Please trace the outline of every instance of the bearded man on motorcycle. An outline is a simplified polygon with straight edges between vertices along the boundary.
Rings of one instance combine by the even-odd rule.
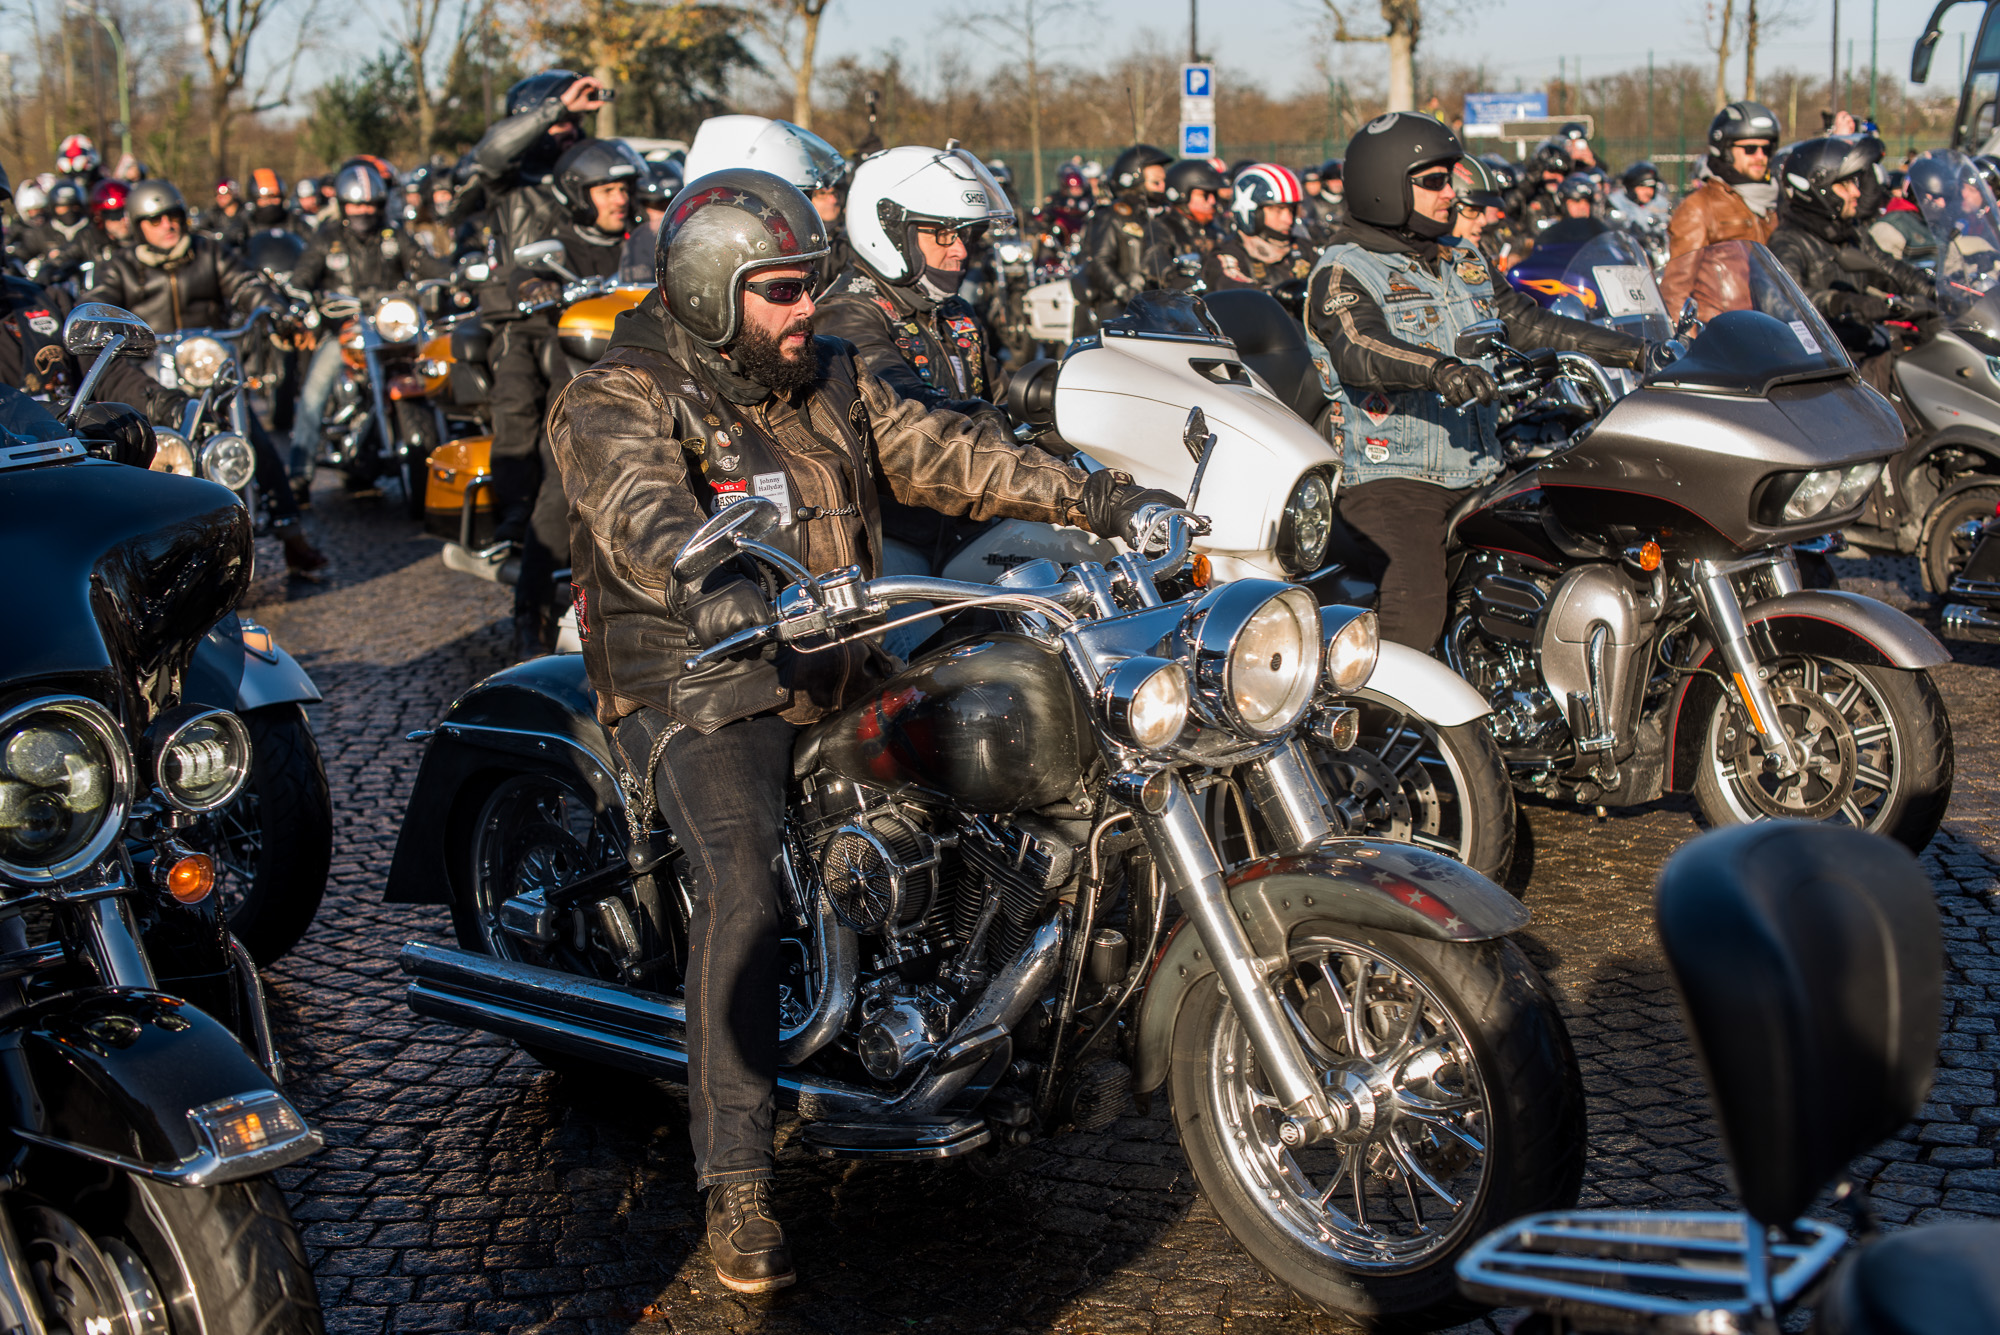
[[[550,451],[543,420],[551,395],[568,381],[568,366],[555,339],[560,308],[553,304],[501,326],[492,351],[493,469],[502,508],[494,537],[521,543],[522,563],[515,585],[514,650],[521,659],[553,650],[560,611],[555,605],[554,573],[569,557],[569,536],[560,476]],[[620,140],[584,139],[567,148],[554,167],[553,193],[562,211],[546,237],[563,243],[562,267],[578,278],[610,278],[619,274],[635,189],[648,169],[635,150]],[[505,281],[514,309],[557,302],[563,290],[552,269],[534,269],[512,264],[505,267]],[[499,488],[504,467],[509,487]]]
[[[1237,174],[1230,216],[1232,231],[1205,259],[1201,275],[1210,290],[1253,288],[1269,292],[1286,282],[1306,277],[1313,263],[1296,245],[1294,229],[1305,196],[1296,175],[1280,164],[1258,163]]]
[[[342,218],[317,230],[292,271],[291,285],[319,301],[336,295],[367,302],[423,277],[440,277],[449,273],[449,266],[430,257],[388,217],[389,187],[375,168],[365,162],[349,162],[334,177],[334,192]],[[292,478],[308,478],[319,447],[324,408],[342,372],[341,346],[335,330],[325,330],[311,357],[300,393],[292,428],[290,471]]]
[[[1923,429],[1901,395],[1892,366],[1897,345],[1884,345],[1876,325],[1891,320],[1914,324],[1922,331],[1938,314],[1928,297],[1935,282],[1929,274],[1884,254],[1863,230],[1863,201],[1868,197],[1883,148],[1880,140],[1829,137],[1806,141],[1787,151],[1780,181],[1779,223],[1768,246],[1848,349],[1863,377],[1895,405],[1907,433]]]
[[[126,212],[138,233],[133,245],[114,250],[93,268],[88,298],[126,308],[161,334],[188,328],[227,327],[234,317],[266,304],[283,312],[288,304],[238,257],[216,240],[190,232],[186,203],[177,188],[167,181],[150,179],[133,184],[126,195]],[[327,558],[311,545],[299,523],[300,512],[283,463],[255,411],[248,414],[258,487],[269,500],[274,530],[283,543],[289,572],[311,578],[327,565]],[[279,317],[276,333],[291,334],[289,317]]]
[[[1165,206],[1165,172],[1173,157],[1153,145],[1137,144],[1125,149],[1114,162],[1109,178],[1114,195],[1111,205],[1091,215],[1083,247],[1090,302],[1100,320],[1116,317],[1135,294],[1172,285],[1173,237],[1156,213]]]
[[[1163,178],[1168,208],[1160,216],[1172,237],[1176,255],[1194,253],[1207,257],[1225,237],[1217,213],[1223,181],[1219,172],[1204,159],[1184,159],[1171,164]]]
[[[1431,117],[1399,111],[1370,121],[1349,145],[1346,167],[1348,222],[1312,270],[1307,293],[1307,335],[1329,404],[1321,429],[1343,453],[1344,476],[1338,508],[1347,525],[1376,548],[1380,587],[1378,614],[1383,638],[1426,651],[1436,643],[1445,621],[1447,517],[1469,490],[1496,475],[1503,462],[1490,358],[1463,360],[1454,354],[1458,335],[1473,324],[1498,317],[1512,346],[1580,351],[1610,365],[1639,366],[1647,348],[1643,341],[1609,329],[1552,315],[1503,283],[1497,285],[1480,253],[1449,238],[1456,195],[1452,170],[1464,153],[1455,135]]]
[[[811,281],[827,243],[823,222],[797,188],[769,173],[731,167],[691,181],[670,213],[657,256],[657,289],[619,319],[607,354],[563,389],[550,410],[550,437],[568,495],[579,628],[599,715],[686,851],[693,893],[687,978],[691,1132],[699,1187],[708,1190],[707,1234],[719,1280],[739,1292],[766,1292],[794,1282],[791,1251],[772,1210],[774,1085],[778,1059],[777,898],[773,875],[797,729],[855,697],[886,667],[881,651],[863,642],[809,655],[784,647],[751,650],[687,672],[685,646],[709,647],[772,618],[761,589],[733,563],[697,582],[680,583],[671,571],[677,550],[712,512],[754,494],[772,499],[785,517],[765,538],[818,574],[855,563],[870,577],[881,568],[878,476],[900,501],[953,514],[1081,524],[1100,534],[1124,534],[1142,505],[1169,500],[1106,471],[1090,475],[1012,440],[995,423],[907,399],[859,365],[845,342],[813,335]]]
[[[1781,136],[1780,122],[1773,112],[1756,102],[1740,101],[1725,106],[1712,120],[1708,134],[1710,178],[1688,193],[1675,210],[1669,227],[1670,253],[1673,257],[1727,240],[1768,241],[1777,224],[1777,185],[1769,179],[1770,158]],[[1668,293],[1669,310],[1677,309],[1677,301]]]

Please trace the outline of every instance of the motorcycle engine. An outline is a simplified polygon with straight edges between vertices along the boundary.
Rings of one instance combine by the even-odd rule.
[[[1510,747],[1556,751],[1567,745],[1568,729],[1564,714],[1542,682],[1535,657],[1538,631],[1547,610],[1554,583],[1506,560],[1483,554],[1460,580],[1454,594],[1454,615],[1445,637],[1447,663],[1486,697],[1494,712],[1489,724],[1497,742]]]

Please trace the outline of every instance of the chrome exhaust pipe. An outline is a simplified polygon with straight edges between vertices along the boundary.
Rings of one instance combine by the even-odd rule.
[[[887,1110],[900,1118],[931,1115],[964,1089],[1002,1044],[1011,1044],[1010,1032],[1046,988],[1059,965],[1063,936],[1061,917],[1051,917],[1039,928],[1019,954],[1009,962],[939,1048],[925,1074],[905,1094],[887,1105]]]

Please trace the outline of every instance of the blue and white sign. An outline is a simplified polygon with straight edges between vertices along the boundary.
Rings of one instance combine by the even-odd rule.
[[[1184,158],[1208,158],[1215,154],[1214,126],[1210,125],[1182,125],[1181,130],[1180,156]]]
[[[1208,158],[1216,153],[1216,84],[1214,66],[1209,64],[1189,63],[1181,66],[1180,130],[1180,156],[1184,158]]]
[[[1207,64],[1183,64],[1181,68],[1182,88],[1182,97],[1211,97],[1215,96],[1214,83],[1214,66]]]
[[[1547,118],[1548,114],[1547,94],[1543,92],[1467,94],[1464,99],[1465,134],[1493,136],[1501,134],[1506,123],[1512,121]]]

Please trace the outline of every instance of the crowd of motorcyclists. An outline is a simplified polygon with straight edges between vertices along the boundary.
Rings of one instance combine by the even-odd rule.
[[[1003,239],[1023,241],[1043,270],[1075,274],[1079,334],[1118,318],[1145,292],[1264,290],[1299,318],[1328,402],[1316,425],[1342,457],[1338,513],[1375,561],[1382,637],[1428,651],[1446,620],[1446,526],[1463,497],[1504,464],[1494,371],[1458,350],[1460,334],[1497,318],[1512,346],[1584,352],[1604,366],[1646,369],[1660,350],[1642,339],[1546,309],[1504,278],[1536,250],[1627,231],[1663,271],[1678,256],[1732,238],[1767,243],[1876,386],[1898,406],[1892,358],[1935,326],[1928,229],[1912,222],[1918,195],[1956,196],[1967,182],[1885,170],[1883,143],[1860,128],[1788,145],[1776,114],[1744,101],[1717,114],[1695,185],[1676,203],[1653,162],[1607,171],[1581,124],[1566,126],[1521,161],[1473,153],[1436,117],[1400,111],[1367,122],[1339,158],[1308,165],[1182,158],[1136,143],[1109,164],[1063,163],[1047,198],[1017,208],[1008,167],[957,147],[897,146],[852,161],[806,129],[758,117],[716,117],[680,160],[657,160],[584,128],[611,92],[592,77],[551,69],[515,84],[500,118],[462,159],[399,170],[367,154],[292,184],[269,166],[217,183],[203,208],[134,162],[107,176],[88,138],[65,139],[54,172],[13,187],[0,378],[45,399],[77,383],[59,328],[78,300],[121,305],[161,332],[225,327],[270,308],[252,429],[259,483],[292,574],[315,579],[328,564],[301,524],[331,396],[345,369],[333,303],[458,282],[490,336],[493,536],[519,548],[513,643],[524,659],[556,644],[558,572],[567,569],[600,718],[660,795],[662,815],[706,867],[692,925],[698,970],[752,980],[747,991],[769,1001],[776,809],[793,735],[881,670],[871,653],[730,661],[697,674],[661,645],[710,647],[769,618],[763,593],[739,578],[679,581],[669,558],[709,512],[749,495],[772,496],[787,510],[785,548],[817,574],[853,562],[878,566],[884,535],[934,550],[964,521],[1014,514],[1120,536],[1141,504],[1176,500],[1017,443],[1005,405],[1018,354],[988,274]],[[772,1081],[774,1016],[739,1013],[694,1046],[694,1137],[723,1281],[753,1292],[790,1281],[792,1263],[770,1202]],[[605,358],[579,374],[560,355],[556,326],[569,284],[596,278],[655,289],[624,314]],[[125,368],[116,395],[170,426],[187,397]],[[1664,281],[1669,308],[1701,293]],[[533,263],[516,252],[553,241]]]

